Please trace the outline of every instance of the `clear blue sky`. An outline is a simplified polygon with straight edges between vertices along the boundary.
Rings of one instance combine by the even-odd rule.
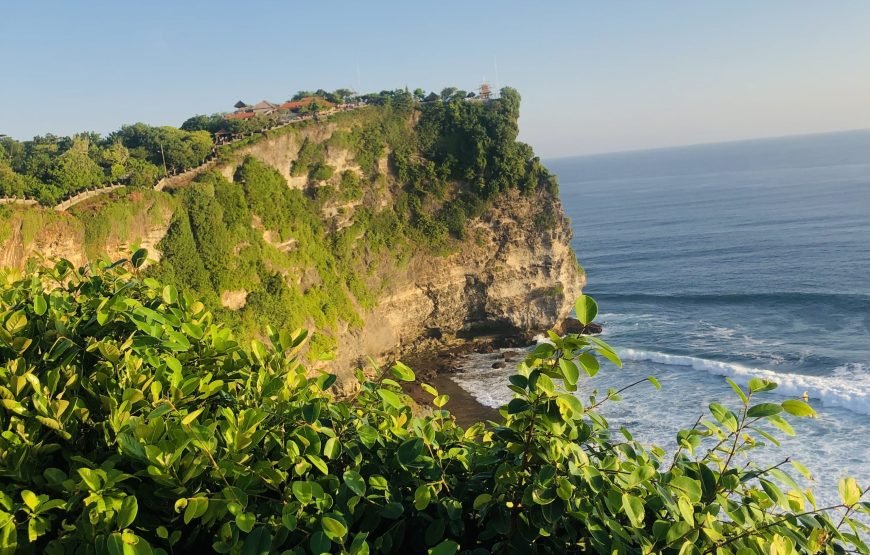
[[[524,99],[520,135],[544,157],[834,130],[870,127],[870,3],[866,0],[732,0],[717,2],[676,1],[478,2],[372,2],[184,1],[24,0],[5,3],[0,21],[0,132],[21,139],[48,132],[67,134],[82,130],[109,131],[127,122],[178,125],[191,114],[230,110],[234,101],[285,100],[299,89],[348,87],[368,91],[408,86],[439,90],[449,84],[473,90],[483,79],[518,88]]]

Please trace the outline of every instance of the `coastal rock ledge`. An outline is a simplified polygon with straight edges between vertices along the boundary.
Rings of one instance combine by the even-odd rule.
[[[572,230],[557,196],[543,188],[530,196],[516,192],[500,195],[486,215],[471,225],[462,249],[448,257],[418,256],[394,279],[376,307],[365,317],[362,329],[346,331],[339,340],[340,349],[333,364],[341,375],[366,356],[384,360],[420,351],[435,350],[479,336],[514,337],[529,340],[536,334],[560,325],[568,315],[585,282],[585,277],[570,243]]]

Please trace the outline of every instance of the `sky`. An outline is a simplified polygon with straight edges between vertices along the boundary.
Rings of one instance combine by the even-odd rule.
[[[660,0],[441,2],[325,2],[189,0],[126,2],[95,0],[4,0],[0,24],[0,132],[22,140],[49,132],[62,135],[88,130],[106,133],[128,122],[179,125],[190,115],[231,110],[235,101],[286,100],[297,90],[347,87],[363,92],[406,87],[440,91],[445,85],[474,90],[484,79],[496,86],[513,86],[522,94],[521,135],[543,158],[870,127],[870,2],[863,0],[734,0],[710,2]]]

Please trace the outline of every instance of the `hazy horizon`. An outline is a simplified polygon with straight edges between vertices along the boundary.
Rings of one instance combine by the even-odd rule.
[[[325,8],[311,5],[294,6],[263,0],[245,4],[197,1],[179,5],[162,0],[146,4],[120,4],[102,0],[85,4],[38,1],[8,5],[0,25],[0,48],[7,53],[6,84],[0,88],[0,132],[21,140],[44,133],[107,132],[136,121],[177,126],[191,115],[231,110],[235,101],[284,100],[300,89],[348,87],[363,92],[407,87],[437,90],[449,85],[472,91],[482,81],[516,87],[523,97],[521,135],[542,157],[552,158],[870,128],[870,74],[865,67],[870,55],[870,3],[851,0],[835,3],[775,0],[761,4],[740,0],[726,4],[692,4],[671,0],[651,4],[603,5],[586,2],[560,6],[505,2],[498,5],[441,3],[437,8],[415,4],[362,6],[342,1]]]

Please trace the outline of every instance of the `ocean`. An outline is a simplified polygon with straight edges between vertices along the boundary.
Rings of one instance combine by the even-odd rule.
[[[562,200],[574,230],[573,245],[588,276],[585,292],[598,300],[605,339],[619,349],[625,367],[606,366],[583,390],[619,387],[651,374],[661,381],[661,392],[646,384],[626,392],[624,401],[609,405],[603,412],[614,427],[625,426],[641,441],[673,450],[677,430],[690,427],[713,400],[739,405],[724,376],[744,384],[753,376],[771,379],[781,384],[768,398],[778,401],[807,394],[820,417],[793,421],[797,436],[757,453],[762,462],[778,462],[788,457],[801,461],[814,472],[816,497],[821,503],[836,501],[837,478],[851,474],[863,485],[870,481],[870,130],[549,160],[546,165],[559,176]],[[497,354],[471,356],[454,380],[483,404],[496,407],[512,398],[505,384],[511,369],[492,369]]]

